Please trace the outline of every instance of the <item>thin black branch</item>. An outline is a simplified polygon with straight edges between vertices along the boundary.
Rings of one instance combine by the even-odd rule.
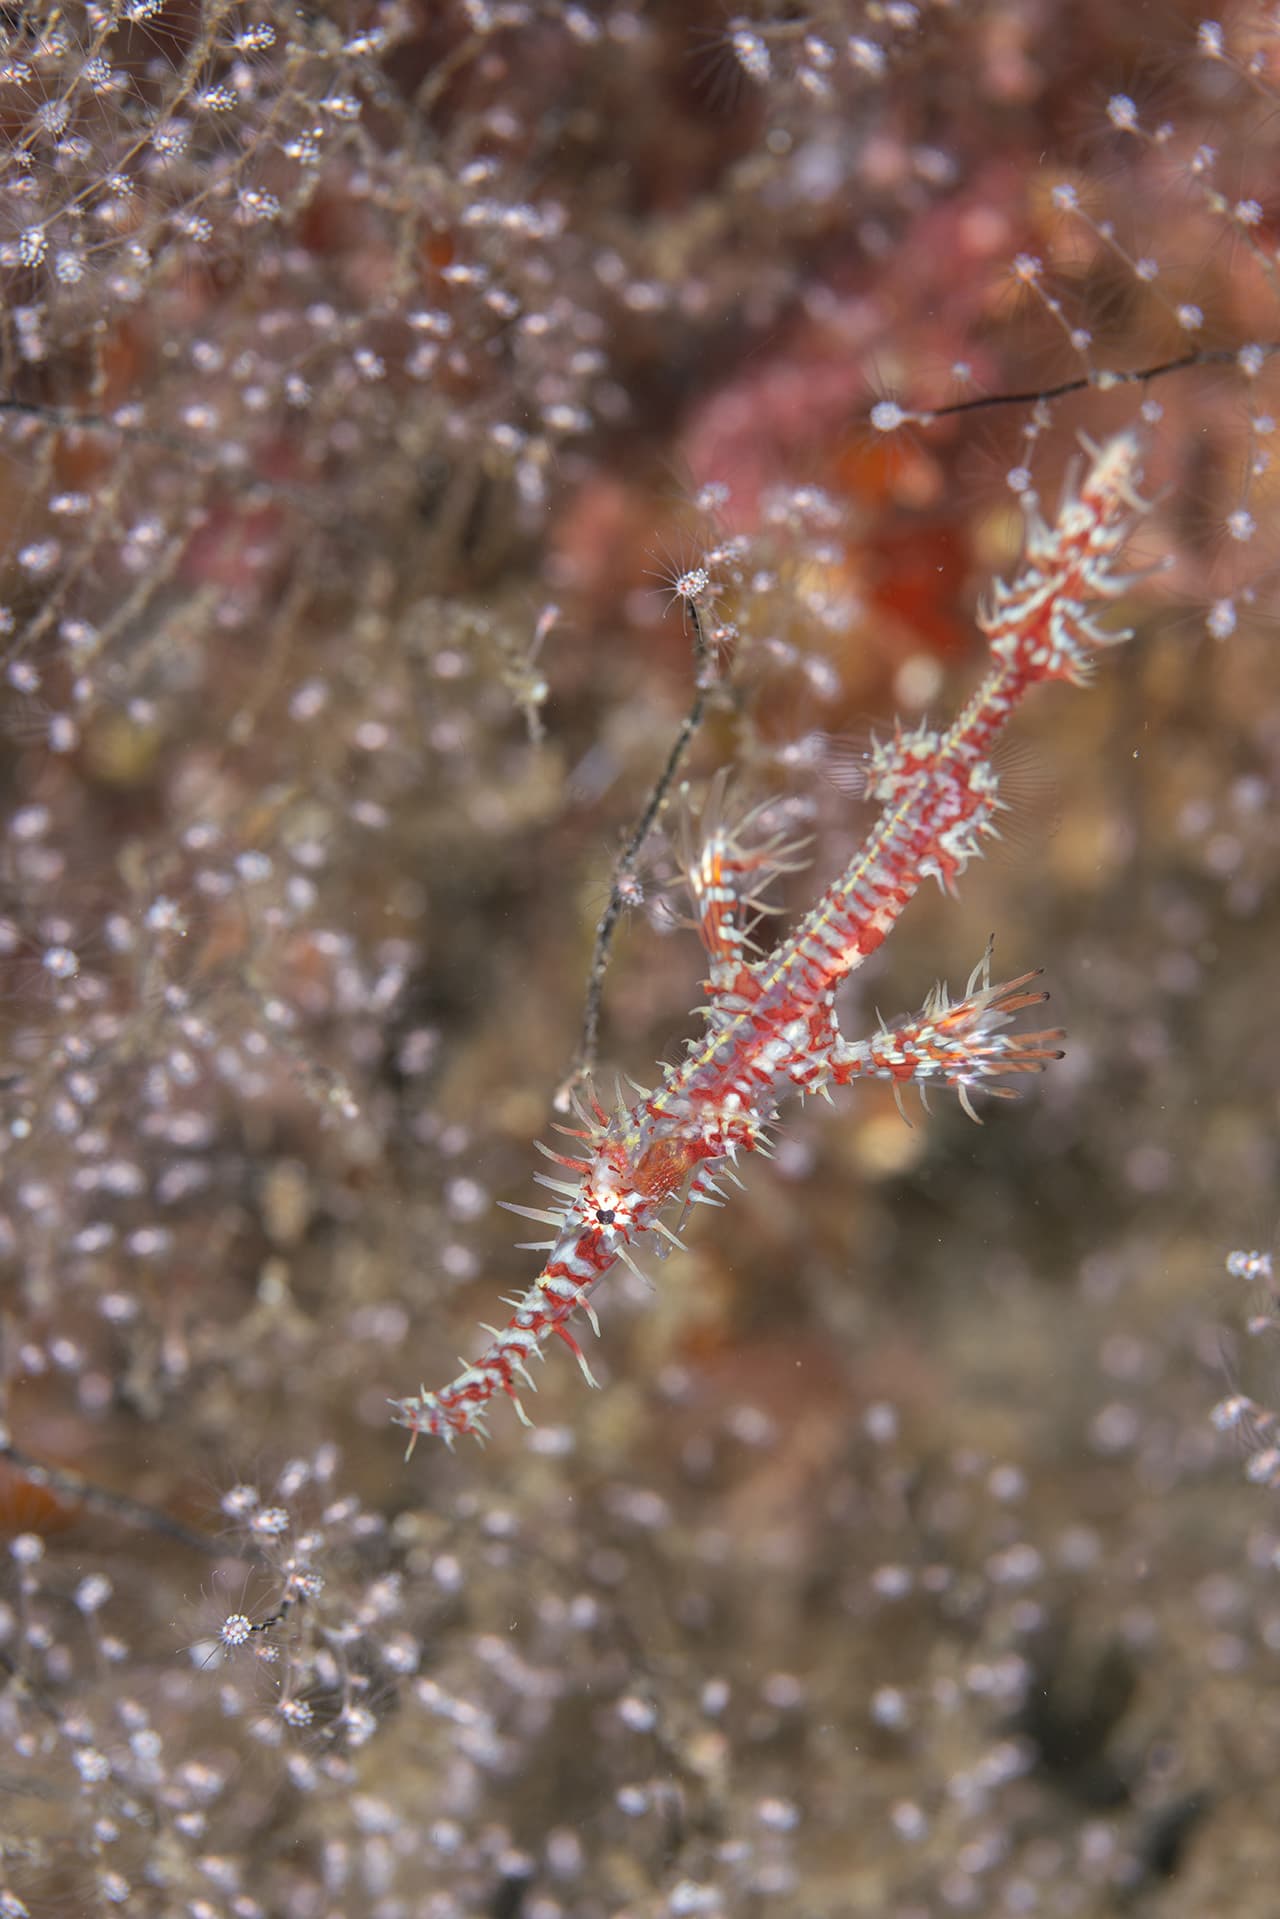
[[[6,1436],[0,1435],[0,1460],[8,1463],[32,1484],[61,1497],[72,1500],[92,1511],[100,1512],[213,1557],[228,1557],[226,1542],[192,1528],[161,1510],[129,1496],[100,1486],[73,1470],[46,1466],[16,1447]]]
[[[596,929],[580,1042],[574,1067],[555,1095],[556,1110],[568,1111],[573,1091],[590,1075],[596,1065],[603,984],[616,927],[627,902],[626,880],[634,874],[641,851],[664,806],[689,747],[703,721],[710,687],[709,654],[702,617],[694,598],[685,601],[694,633],[695,694],[673,741],[664,766],[613,868],[608,901]]]
[[[246,486],[257,496],[281,500],[320,521],[315,500],[301,487],[245,473],[244,469],[228,465],[216,450],[166,429],[122,422],[108,415],[50,403],[25,400],[0,392],[0,412],[34,420],[61,431],[109,434],[125,444],[158,447],[186,460],[197,469],[236,487]]]
[[[1036,405],[1090,390],[1103,392],[1127,385],[1146,385],[1172,374],[1197,367],[1230,365],[1239,362],[1239,349],[1226,348],[1194,351],[1169,360],[1139,369],[1092,372],[1063,381],[1054,386],[975,397],[911,414],[916,421],[926,424],[937,419],[1001,407]],[[1256,351],[1268,359],[1280,351],[1280,343],[1257,343]]]

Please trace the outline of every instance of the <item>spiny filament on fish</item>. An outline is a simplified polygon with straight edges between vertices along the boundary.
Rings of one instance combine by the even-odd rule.
[[[901,729],[872,748],[865,791],[881,810],[859,851],[792,933],[765,955],[753,945],[771,880],[795,870],[799,844],[763,830],[763,808],[734,825],[726,815],[724,780],[714,781],[698,844],[685,847],[685,872],[696,927],[708,959],[706,1026],[653,1091],[637,1087],[609,1112],[592,1092],[573,1101],[579,1126],[554,1129],[578,1145],[569,1153],[538,1143],[540,1151],[567,1175],[535,1174],[557,1197],[549,1208],[508,1207],[547,1229],[548,1237],[524,1244],[548,1255],[536,1280],[512,1300],[509,1320],[447,1386],[393,1401],[393,1419],[418,1436],[482,1435],[492,1400],[502,1394],[529,1424],[520,1395],[553,1335],[566,1345],[595,1385],[572,1324],[578,1314],[599,1333],[592,1295],[599,1281],[620,1262],[637,1272],[636,1249],[671,1250],[692,1204],[720,1205],[742,1154],[767,1151],[780,1104],[791,1092],[822,1093],[866,1078],[887,1081],[900,1101],[905,1086],[951,1088],[974,1119],[973,1093],[1011,1097],[1010,1077],[1040,1070],[1060,1055],[1058,1031],[1011,1032],[1014,1017],[1044,1000],[1033,973],[992,985],[989,947],[957,1002],[939,985],[919,1011],[852,1042],[839,1031],[833,1004],[841,982],[879,948],[922,883],[932,877],[947,894],[992,836],[1002,807],[991,753],[1031,688],[1048,681],[1087,682],[1096,654],[1129,636],[1098,625],[1094,609],[1121,596],[1132,582],[1118,564],[1134,519],[1143,513],[1137,436],[1124,432],[1098,448],[1085,443],[1091,464],[1050,523],[1031,508],[1021,564],[1013,582],[997,582],[977,622],[988,638],[993,664],[949,730]],[[679,1200],[682,1211],[674,1227],[661,1216]]]

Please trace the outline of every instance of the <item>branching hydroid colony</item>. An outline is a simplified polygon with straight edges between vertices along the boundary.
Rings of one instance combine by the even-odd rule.
[[[1122,594],[1129,582],[1116,565],[1134,516],[1141,513],[1137,439],[1127,432],[1094,449],[1079,490],[1069,489],[1052,525],[1031,508],[1021,568],[1011,585],[999,581],[979,618],[994,664],[949,730],[902,729],[872,749],[866,787],[881,813],[856,857],[789,937],[761,959],[746,956],[759,895],[795,850],[774,838],[752,846],[749,821],[738,833],[711,819],[686,875],[709,968],[706,1028],[657,1087],[610,1113],[592,1096],[578,1106],[581,1127],[557,1129],[579,1143],[574,1153],[539,1147],[568,1177],[535,1175],[560,1197],[552,1209],[511,1208],[550,1228],[546,1264],[481,1356],[445,1387],[394,1402],[394,1416],[413,1436],[481,1433],[491,1399],[504,1392],[527,1421],[518,1391],[553,1333],[569,1347],[592,1380],[571,1324],[578,1311],[598,1331],[592,1298],[597,1281],[646,1241],[681,1243],[662,1215],[675,1200],[716,1204],[741,1154],[764,1149],[780,1103],[789,1092],[824,1092],[860,1078],[952,1087],[971,1114],[974,1089],[1008,1096],[1003,1077],[1036,1070],[1058,1056],[1056,1031],[1011,1032],[1011,1019],[1046,996],[1029,988],[1033,974],[992,986],[987,952],[957,1003],[939,986],[919,1012],[856,1042],[840,1034],[833,1006],[838,985],[880,946],[923,881],[932,876],[948,893],[995,828],[1000,802],[991,751],[1027,692],[1044,681],[1084,682],[1096,651],[1128,636],[1098,626],[1093,608]]]

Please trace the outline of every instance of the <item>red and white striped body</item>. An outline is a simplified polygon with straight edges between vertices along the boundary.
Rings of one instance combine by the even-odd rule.
[[[1128,582],[1115,568],[1133,516],[1141,512],[1137,441],[1125,433],[1095,451],[1087,476],[1050,525],[1032,518],[1021,568],[1012,585],[998,584],[979,622],[989,639],[994,664],[951,728],[900,731],[872,750],[866,791],[883,809],[859,853],[788,938],[766,957],[750,960],[747,915],[773,872],[792,869],[776,837],[752,848],[717,820],[688,864],[698,929],[710,960],[708,1026],[657,1088],[610,1114],[593,1099],[582,1117],[579,1156],[546,1152],[572,1178],[541,1178],[562,1196],[554,1209],[529,1214],[551,1227],[546,1263],[484,1352],[447,1386],[394,1402],[394,1418],[412,1433],[454,1437],[482,1430],[489,1403],[503,1393],[525,1417],[518,1394],[553,1333],[587,1366],[570,1323],[579,1309],[594,1324],[591,1294],[600,1278],[644,1243],[676,1237],[661,1216],[678,1199],[719,1203],[716,1174],[733,1174],[738,1156],[763,1146],[784,1097],[866,1078],[955,1088],[969,1111],[971,1089],[1008,1093],[992,1080],[1039,1068],[1057,1055],[1056,1033],[1010,1034],[1009,1019],[1045,996],[1025,989],[1033,975],[992,987],[985,961],[955,1005],[938,989],[920,1013],[853,1043],[838,1031],[833,1003],[838,985],[881,945],[922,883],[932,877],[948,892],[993,832],[1000,803],[990,756],[1008,721],[1030,689],[1049,680],[1085,681],[1096,651],[1127,636],[1097,628],[1090,608],[1123,592]]]

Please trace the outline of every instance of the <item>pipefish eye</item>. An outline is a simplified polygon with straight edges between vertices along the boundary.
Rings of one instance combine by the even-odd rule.
[[[615,1209],[606,1208],[596,1208],[596,1219],[599,1224],[607,1226],[614,1224],[616,1217]]]

